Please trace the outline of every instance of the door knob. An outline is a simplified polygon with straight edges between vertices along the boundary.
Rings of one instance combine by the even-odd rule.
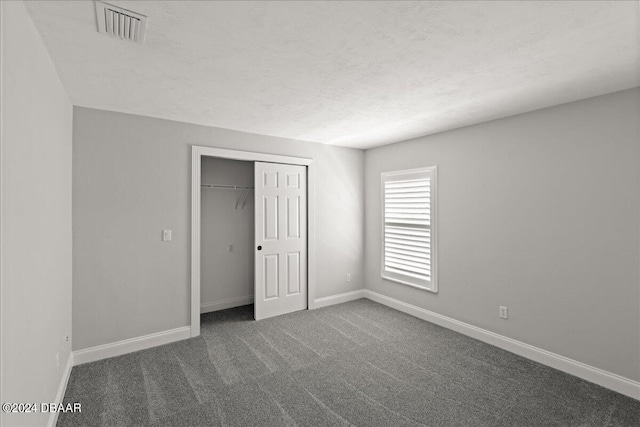
[[[258,250],[262,250],[262,246],[258,246],[257,249]]]

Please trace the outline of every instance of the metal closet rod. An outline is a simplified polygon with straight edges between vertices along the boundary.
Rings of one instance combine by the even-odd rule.
[[[241,191],[240,195],[236,201],[235,207],[236,211],[242,201],[242,210],[245,207],[250,190],[254,190],[254,187],[240,186],[233,185],[211,184],[201,184],[201,188],[210,189],[240,190]]]
[[[210,184],[201,184],[201,188],[219,189],[240,190],[251,190],[255,188],[253,187],[240,186],[232,185]]]

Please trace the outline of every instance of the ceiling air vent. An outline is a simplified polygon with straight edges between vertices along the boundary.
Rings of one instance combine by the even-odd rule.
[[[143,15],[112,5],[98,1],[95,2],[98,27],[98,32],[102,33],[128,41],[143,44],[147,17]]]

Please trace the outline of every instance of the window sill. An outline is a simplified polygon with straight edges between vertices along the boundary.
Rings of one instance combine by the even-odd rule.
[[[430,288],[423,286],[417,285],[413,283],[395,278],[390,277],[383,275],[382,274],[382,279],[390,281],[401,284],[421,290],[433,293],[437,293],[437,286],[432,287],[434,288]]]

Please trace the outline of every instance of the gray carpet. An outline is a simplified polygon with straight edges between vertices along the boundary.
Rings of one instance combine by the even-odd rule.
[[[300,312],[258,322],[252,320],[253,307],[249,306],[203,315],[201,337],[73,368],[64,402],[82,402],[81,414],[60,414],[58,426],[123,425],[184,426],[516,426],[640,426],[640,402],[494,347],[367,300],[359,300],[318,310]]]

